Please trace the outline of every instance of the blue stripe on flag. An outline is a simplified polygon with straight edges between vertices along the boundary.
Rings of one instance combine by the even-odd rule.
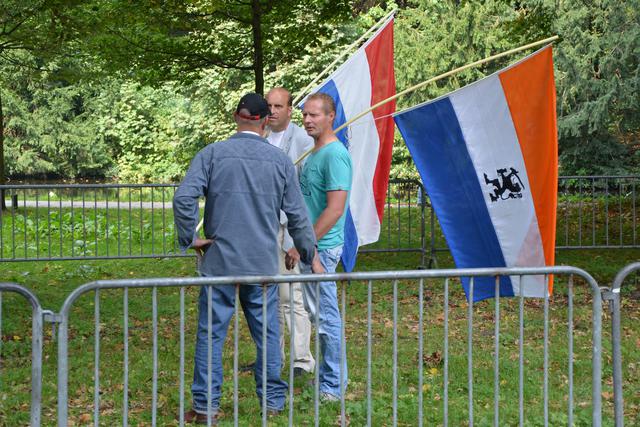
[[[344,242],[343,252],[341,258],[344,270],[349,273],[354,269],[356,261],[358,248],[358,238],[357,233],[351,213],[349,208],[345,219]],[[341,102],[338,90],[333,80],[329,80],[326,84],[319,89],[318,92],[326,93],[333,98],[336,105],[336,116],[333,125],[334,129],[346,123],[346,120],[343,106]],[[347,138],[347,127],[337,133],[338,137],[348,150],[349,144]]]
[[[336,107],[336,114],[333,125],[334,129],[346,123],[346,118],[343,106],[341,102],[339,93],[337,88],[333,80],[329,80],[325,85],[321,87],[318,91],[319,92],[325,93],[332,97],[335,103]],[[347,127],[339,132],[338,131],[337,135],[341,142],[348,148],[349,146],[347,138]]]
[[[505,260],[485,203],[480,185],[454,110],[448,97],[395,116],[395,121],[408,147],[430,197],[453,257],[458,268],[495,267],[505,267]],[[492,297],[495,293],[495,279],[491,277],[475,278],[474,293],[474,302]],[[499,290],[503,296],[513,296],[510,278],[502,277]],[[465,278],[462,282],[468,297],[469,279]]]
[[[349,273],[354,269],[356,262],[358,247],[358,237],[354,222],[349,207],[345,220],[344,246],[341,258],[344,270]]]

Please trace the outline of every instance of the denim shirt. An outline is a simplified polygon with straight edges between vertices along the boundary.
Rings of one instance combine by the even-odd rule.
[[[200,271],[205,276],[250,275],[275,275],[278,271],[278,246],[277,237],[280,221],[280,209],[288,216],[288,229],[304,263],[312,263],[316,242],[314,231],[307,215],[294,165],[287,155],[278,148],[272,146],[262,137],[248,133],[236,133],[227,140],[208,145],[195,156],[173,199],[174,217],[180,249],[184,251],[192,246],[196,236],[196,229],[199,219],[198,199],[202,196],[206,198],[204,210],[204,236],[214,241],[205,251]]]

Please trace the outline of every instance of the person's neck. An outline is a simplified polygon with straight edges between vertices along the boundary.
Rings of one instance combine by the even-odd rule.
[[[253,132],[259,134],[257,135],[261,135],[263,134],[263,130],[259,127],[251,126],[238,126],[237,128],[237,132]]]
[[[286,130],[290,122],[288,120],[283,126],[278,128],[272,127],[270,127],[270,131],[272,132],[276,132],[277,133],[282,132]]]
[[[316,151],[332,142],[338,140],[337,136],[336,135],[333,131],[322,134],[313,142],[315,142],[314,147],[314,151]]]

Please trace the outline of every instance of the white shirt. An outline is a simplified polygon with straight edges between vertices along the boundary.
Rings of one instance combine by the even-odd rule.
[[[273,131],[268,135],[267,139],[270,144],[278,148],[281,148],[282,143],[284,134],[286,130],[285,128],[285,130],[278,132]]]

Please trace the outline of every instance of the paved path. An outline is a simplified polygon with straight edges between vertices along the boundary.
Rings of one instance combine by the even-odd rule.
[[[172,210],[172,204],[170,201],[160,202],[161,201],[148,202],[132,201],[130,206],[128,201],[120,200],[120,204],[116,201],[103,201],[85,200],[84,205],[85,209],[113,209],[129,210],[129,206],[133,210],[143,208],[141,209],[168,210]],[[36,200],[29,200],[25,201],[18,201],[17,205],[18,209],[23,207],[45,209],[45,211],[49,205],[52,211],[61,208],[67,208],[82,209],[83,205],[83,201],[51,201],[50,203],[45,200],[39,200],[36,205]],[[11,200],[7,200],[6,205],[8,209],[12,208]],[[200,207],[204,207],[204,203],[200,203]]]
[[[121,199],[119,206],[117,201],[109,200],[108,204],[105,200],[95,202],[87,199],[84,203],[85,210],[100,209],[116,209],[127,210],[147,209],[150,210],[152,209],[160,211],[164,208],[166,210],[172,210],[172,204],[169,200],[164,202],[159,201],[149,202],[132,201],[130,206],[129,202]],[[83,201],[51,201],[50,204],[45,200],[38,200],[37,208],[46,210],[49,205],[52,211],[62,208],[67,208],[82,209],[83,205]],[[35,209],[36,205],[36,200],[28,200],[26,201],[18,201],[16,207],[21,208],[26,207]],[[385,208],[390,207],[390,209],[398,209],[398,203],[393,203],[389,205],[385,204]],[[12,205],[11,200],[6,200],[7,209],[11,209]],[[399,207],[404,208],[409,207],[408,203],[400,203]],[[419,208],[419,206],[412,202],[411,208]],[[199,203],[200,208],[204,208],[204,202]]]

